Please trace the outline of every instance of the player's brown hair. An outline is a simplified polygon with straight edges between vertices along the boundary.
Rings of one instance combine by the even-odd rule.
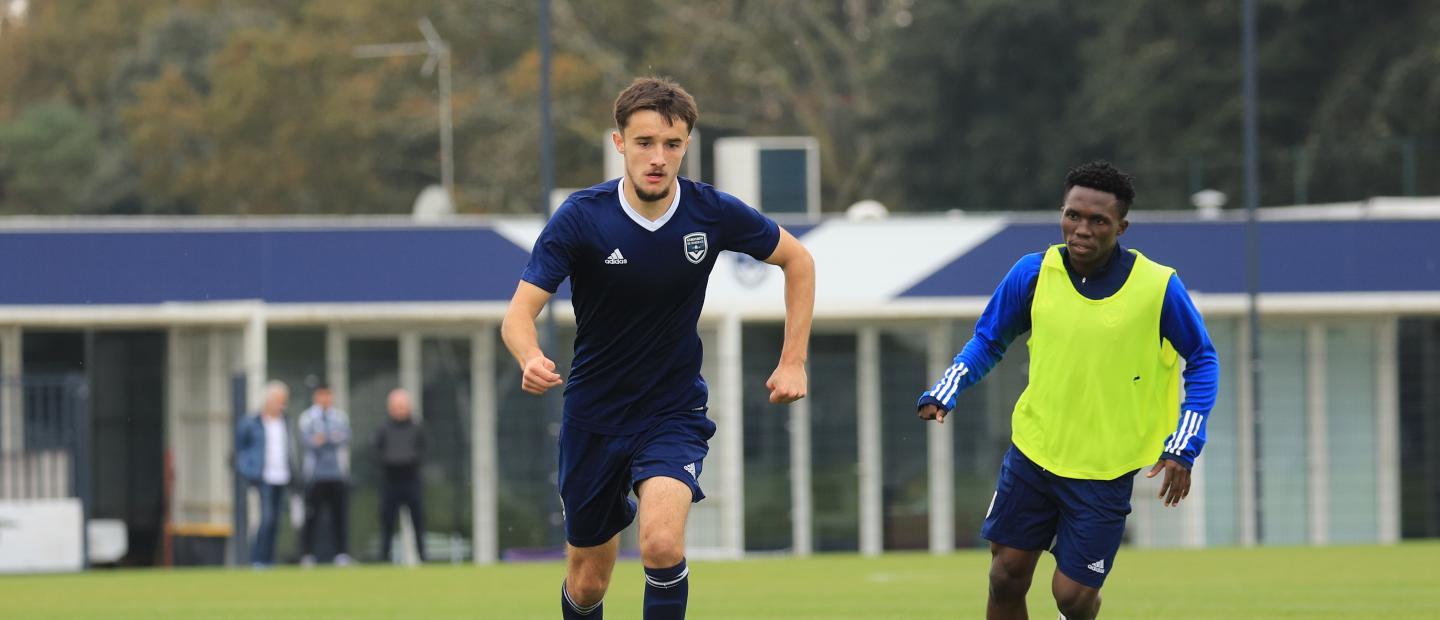
[[[652,76],[637,78],[619,94],[615,102],[614,111],[616,127],[623,133],[632,114],[640,110],[653,110],[664,117],[672,124],[677,120],[686,122],[687,134],[694,129],[699,114],[694,98],[678,84],[670,79]]]

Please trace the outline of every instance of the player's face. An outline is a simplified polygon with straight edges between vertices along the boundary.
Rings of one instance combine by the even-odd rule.
[[[1066,247],[1073,262],[1083,265],[1094,265],[1106,258],[1115,247],[1120,236],[1128,226],[1128,221],[1120,217],[1118,200],[1113,194],[1089,188],[1077,186],[1067,192],[1062,209],[1062,230]]]
[[[628,183],[634,190],[640,201],[649,203],[658,202],[669,197],[688,145],[689,137],[689,128],[684,121],[672,122],[654,110],[640,110],[631,114],[623,132],[613,132],[612,138],[618,151],[623,155]]]

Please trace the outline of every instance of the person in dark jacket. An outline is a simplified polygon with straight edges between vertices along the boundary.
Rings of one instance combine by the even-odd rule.
[[[404,388],[397,388],[388,393],[387,408],[390,419],[378,429],[375,438],[376,451],[382,470],[381,515],[381,553],[383,561],[390,561],[392,541],[398,522],[398,512],[401,505],[407,507],[415,534],[419,558],[423,563],[425,556],[422,467],[424,452],[424,438],[422,428],[413,420],[410,397]]]

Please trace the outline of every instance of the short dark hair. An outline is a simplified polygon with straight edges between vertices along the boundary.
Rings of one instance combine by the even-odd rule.
[[[1133,177],[1118,169],[1105,160],[1098,160],[1076,166],[1067,173],[1065,183],[1066,194],[1074,187],[1079,186],[1113,194],[1117,199],[1120,217],[1125,218],[1134,199]]]
[[[615,102],[614,111],[616,126],[622,132],[627,126],[629,117],[634,113],[641,110],[652,110],[662,115],[672,124],[677,120],[684,121],[687,126],[687,134],[695,128],[695,123],[698,117],[698,110],[694,98],[678,84],[668,78],[649,76],[637,78],[619,94]]]

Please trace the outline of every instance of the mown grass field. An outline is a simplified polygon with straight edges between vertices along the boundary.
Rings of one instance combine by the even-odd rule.
[[[281,568],[266,571],[203,569],[97,571],[84,574],[0,576],[0,618],[32,620],[70,618],[127,620],[182,619],[497,619],[558,618],[558,591],[563,569],[557,562],[479,567],[436,565],[413,569],[376,566],[313,569]],[[1196,551],[1123,549],[1105,589],[1104,619],[1250,619],[1311,618],[1404,620],[1440,619],[1440,542],[1381,547],[1223,549]],[[692,563],[690,619],[906,619],[983,617],[988,554],[969,551],[942,557],[905,553],[866,559],[852,555],[822,555],[807,559],[772,558]],[[619,564],[605,610],[608,618],[640,618],[643,580],[637,561]],[[1048,587],[1053,561],[1044,557],[1030,599],[1033,619],[1055,618]]]

